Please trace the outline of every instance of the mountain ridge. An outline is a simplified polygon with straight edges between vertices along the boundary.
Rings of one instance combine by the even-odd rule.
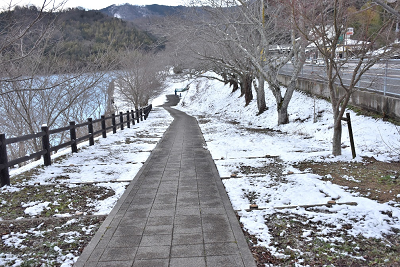
[[[109,16],[119,18],[123,20],[130,21],[134,21],[143,18],[152,16],[159,17],[178,15],[188,9],[190,8],[186,6],[171,6],[154,4],[150,5],[134,5],[126,3],[125,4],[119,5],[114,4],[107,7],[99,10],[101,12]]]

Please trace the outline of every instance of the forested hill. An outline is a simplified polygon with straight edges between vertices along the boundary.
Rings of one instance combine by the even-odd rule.
[[[65,44],[64,48],[69,57],[77,59],[81,57],[92,56],[99,51],[104,51],[111,48],[112,50],[119,51],[122,49],[132,49],[139,48],[144,50],[148,50],[155,47],[156,41],[156,37],[135,27],[132,23],[116,18],[108,16],[98,11],[87,11],[76,9],[71,9],[60,14],[57,20]]]
[[[149,17],[160,16],[160,17],[169,16],[180,14],[187,10],[189,7],[181,6],[174,6],[156,5],[158,4],[140,6],[138,5],[125,4],[121,5],[112,5],[100,10],[103,13],[112,17],[120,18],[127,21],[134,21],[145,17]]]
[[[41,42],[47,44],[46,52],[48,56],[57,54],[58,60],[64,60],[73,64],[84,65],[86,61],[97,57],[105,51],[118,52],[122,50],[140,48],[138,49],[148,50],[156,47],[157,38],[149,33],[139,29],[131,22],[108,16],[102,12],[93,10],[89,11],[74,8],[55,13],[48,14],[44,14],[41,18],[39,22],[35,23],[34,28],[29,31],[30,35],[24,37],[23,49],[29,52],[29,48],[34,46],[38,37],[44,29],[48,29],[46,33],[47,42]],[[13,32],[26,27],[32,22],[40,12],[34,7],[16,7],[13,11],[9,11],[0,13],[0,40],[14,34]],[[9,49],[15,49],[14,54],[22,48],[17,46],[10,46]],[[13,52],[8,50],[2,52]]]

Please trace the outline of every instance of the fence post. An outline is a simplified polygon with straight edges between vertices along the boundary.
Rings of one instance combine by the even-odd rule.
[[[143,121],[143,108],[140,108],[140,120]]]
[[[88,133],[90,134],[89,139],[89,146],[90,146],[94,145],[94,141],[93,128],[92,118],[88,118],[88,123],[89,121],[88,128]]]
[[[102,134],[102,137],[105,138],[107,137],[106,130],[106,124],[105,115],[102,115],[101,118]]]
[[[42,144],[43,150],[46,150],[46,153],[43,155],[44,165],[47,166],[51,165],[51,157],[50,148],[49,135],[49,131],[48,126],[44,124],[41,129],[45,134],[42,138]]]
[[[112,114],[112,120],[113,132],[115,135],[116,131],[116,123],[115,114]]]
[[[10,185],[10,180],[8,167],[7,148],[6,150],[5,134],[0,134],[0,165],[4,165],[0,170],[0,177],[1,187],[5,186],[6,185]]]
[[[127,128],[130,128],[130,120],[129,109],[127,112]]]
[[[134,110],[131,110],[132,118],[132,124],[135,125],[135,114]]]
[[[136,109],[136,115],[137,123],[141,122],[138,120],[140,120],[139,115],[139,109]]]
[[[122,131],[124,128],[123,116],[123,112],[120,112],[119,119],[120,117],[119,121],[120,119],[120,125],[121,123],[120,127]]]
[[[351,147],[353,159],[356,157],[356,154],[354,141],[352,128],[350,116],[350,113],[346,113],[346,115],[348,127],[349,134]]]
[[[71,145],[71,149],[73,153],[79,152],[77,150],[76,136],[76,132],[75,123],[76,122],[72,121],[70,123],[70,138],[72,142]]]

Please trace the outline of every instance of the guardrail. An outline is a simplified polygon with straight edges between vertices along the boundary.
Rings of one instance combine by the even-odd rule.
[[[107,131],[111,130],[116,134],[118,126],[122,131],[125,124],[129,129],[131,124],[134,125],[139,122],[147,119],[149,114],[152,109],[152,104],[144,108],[128,111],[125,113],[113,114],[109,117],[101,116],[101,119],[92,120],[92,118],[88,118],[87,122],[76,124],[73,120],[70,125],[65,127],[51,130],[45,125],[42,126],[42,131],[35,134],[31,134],[12,138],[6,138],[5,134],[0,134],[0,187],[10,184],[9,167],[43,156],[44,165],[47,166],[51,165],[51,153],[60,149],[70,146],[73,153],[78,152],[77,145],[78,144],[88,140],[90,146],[94,145],[94,137],[102,135],[103,139],[107,137]],[[41,138],[42,142],[42,150],[33,153],[20,158],[8,161],[7,150],[7,145],[27,141],[35,138]],[[55,146],[51,146],[50,141],[50,135],[64,132],[69,130],[70,134],[70,141]],[[88,134],[81,137],[77,138],[76,129],[87,126]],[[100,130],[94,131],[94,125],[100,123]],[[106,122],[111,119],[111,126],[106,127],[107,123]],[[115,122],[119,119],[118,123]]]
[[[361,89],[395,97],[400,98],[400,60],[390,59],[392,60],[382,60],[377,63],[365,73],[362,75],[362,79],[357,83],[356,88]],[[303,67],[299,77],[319,81],[326,81],[327,77],[325,71],[324,63],[318,62],[314,63],[306,63]],[[356,61],[352,60],[343,65],[341,69],[341,75],[345,84],[349,84]],[[289,63],[284,66],[278,73],[282,75],[290,75],[293,70],[293,65]]]

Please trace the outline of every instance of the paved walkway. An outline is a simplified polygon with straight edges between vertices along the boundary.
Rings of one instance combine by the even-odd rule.
[[[205,142],[196,119],[172,108],[165,107],[175,119],[146,162],[84,251],[74,266],[157,266],[190,267],[215,266],[215,267],[256,266],[254,261],[209,151],[204,148]],[[175,96],[169,96],[169,106],[177,103]]]

